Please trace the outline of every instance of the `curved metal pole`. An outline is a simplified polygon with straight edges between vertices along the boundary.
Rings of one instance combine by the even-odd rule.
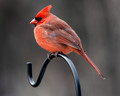
[[[31,86],[36,87],[40,85],[38,84],[40,84],[45,72],[47,67],[49,63],[53,58],[57,57],[61,57],[62,58],[66,61],[70,68],[72,72],[74,79],[76,90],[76,96],[81,96],[81,90],[79,80],[79,78],[75,67],[71,60],[65,55],[61,53],[58,53],[57,56],[56,55],[56,53],[52,53],[52,55],[51,53],[47,59],[46,57],[46,60],[44,62],[41,70],[37,80],[36,83],[33,79],[32,74],[32,63],[31,62],[27,62],[27,73],[29,82]]]

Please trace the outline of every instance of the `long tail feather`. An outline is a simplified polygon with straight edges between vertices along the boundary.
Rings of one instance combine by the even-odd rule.
[[[75,52],[83,57],[91,66],[95,69],[98,74],[103,80],[106,79],[102,74],[100,70],[98,68],[92,61],[85,53],[80,51],[81,50],[75,50]]]

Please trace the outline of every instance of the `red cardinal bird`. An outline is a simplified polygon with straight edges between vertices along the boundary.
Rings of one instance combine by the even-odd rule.
[[[46,7],[41,10],[30,23],[30,24],[34,24],[35,26],[34,30],[34,34],[36,41],[40,47],[41,46],[44,49],[50,52],[63,52],[61,53],[67,54],[73,51],[80,55],[95,69],[100,76],[100,77],[104,79],[104,78],[100,71],[95,65],[89,58],[85,53],[83,47],[82,49],[82,45],[80,39],[73,29],[64,21],[59,18],[51,13],[50,14],[50,10],[52,6],[50,5]]]

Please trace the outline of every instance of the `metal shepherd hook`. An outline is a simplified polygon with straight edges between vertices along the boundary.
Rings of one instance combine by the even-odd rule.
[[[49,63],[53,58],[58,57],[62,58],[66,61],[70,68],[72,72],[74,79],[74,81],[76,89],[76,96],[81,96],[81,90],[79,80],[78,74],[74,65],[70,59],[65,55],[61,53],[57,53],[57,55],[56,57],[56,53],[52,53],[48,56],[50,57],[47,57],[43,64],[42,68],[40,72],[36,82],[33,80],[32,71],[32,63],[31,62],[27,62],[27,73],[29,82],[32,87],[36,87],[40,85],[38,84],[40,84],[45,72],[47,67]]]

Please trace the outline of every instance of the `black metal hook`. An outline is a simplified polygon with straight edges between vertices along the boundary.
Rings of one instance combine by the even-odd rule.
[[[74,65],[70,59],[65,55],[61,53],[57,53],[57,56],[56,55],[56,53],[52,53],[49,55],[50,56],[46,58],[44,62],[41,70],[38,77],[36,83],[33,79],[32,74],[32,63],[31,62],[27,62],[27,73],[29,82],[32,87],[36,87],[40,85],[38,84],[40,84],[45,72],[48,65],[51,60],[56,57],[59,57],[63,58],[67,63],[69,66],[72,72],[74,79],[76,90],[76,96],[81,96],[81,90],[79,80],[78,74]]]

